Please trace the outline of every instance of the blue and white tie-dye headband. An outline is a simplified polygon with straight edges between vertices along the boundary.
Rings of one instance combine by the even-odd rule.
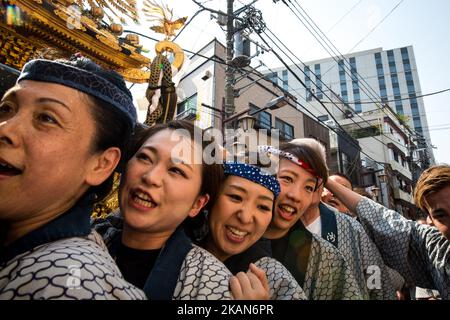
[[[223,166],[224,166],[224,171],[226,175],[231,175],[241,177],[261,185],[273,192],[275,199],[280,192],[280,186],[278,180],[273,176],[262,169],[256,166],[243,163],[231,162],[225,162]]]
[[[133,128],[136,123],[137,119],[136,109],[133,104],[132,98],[114,84],[104,78],[86,70],[55,61],[40,59],[36,59],[25,64],[17,82],[24,80],[31,80],[56,83],[73,88],[95,97],[115,107],[127,120],[131,122]]]

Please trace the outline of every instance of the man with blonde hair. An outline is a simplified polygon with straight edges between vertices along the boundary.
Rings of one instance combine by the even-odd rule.
[[[450,239],[450,165],[438,165],[428,169],[423,172],[418,181],[414,194],[415,204],[423,211],[427,213],[433,225],[448,239]]]

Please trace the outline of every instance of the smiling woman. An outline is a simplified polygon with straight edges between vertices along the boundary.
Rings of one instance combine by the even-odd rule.
[[[272,219],[274,201],[279,193],[280,187],[277,179],[256,166],[240,163],[228,162],[223,165],[225,176],[218,198],[210,206],[208,217],[208,225],[209,229],[205,237],[200,244],[226,265],[237,276],[231,283],[231,287],[236,291],[246,292],[245,283],[251,283],[251,287],[260,293],[265,292],[267,298],[274,300],[293,300],[306,299],[306,295],[293,277],[282,264],[266,255],[260,255],[259,251],[254,251],[254,245],[264,234]]]
[[[120,211],[106,218],[94,221],[95,228],[103,237],[111,254],[115,259],[125,278],[138,287],[143,289],[149,298],[160,300],[183,299],[219,300],[233,298],[228,286],[232,275],[223,264],[206,251],[192,243],[188,236],[200,215],[199,214],[208,201],[215,198],[219,188],[221,179],[220,164],[207,164],[202,161],[202,153],[208,142],[197,141],[194,137],[203,135],[201,129],[186,121],[174,121],[164,124],[158,124],[136,133],[130,146],[129,157],[119,191],[119,199]]]
[[[145,294],[125,281],[96,233],[91,231],[89,219],[94,201],[100,200],[109,192],[113,173],[119,161],[125,140],[131,133],[136,121],[136,115],[131,96],[119,74],[105,71],[88,59],[75,57],[69,61],[33,60],[25,65],[16,85],[5,94],[0,103],[0,223],[4,232],[0,241],[0,299],[143,299]]]

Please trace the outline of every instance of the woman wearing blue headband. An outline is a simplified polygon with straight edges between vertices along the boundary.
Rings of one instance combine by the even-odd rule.
[[[250,282],[253,288],[267,292],[267,298],[274,299],[306,299],[303,291],[295,280],[282,264],[275,260],[266,256],[260,256],[252,254],[250,248],[262,237],[272,219],[274,201],[281,190],[277,179],[256,166],[241,163],[227,162],[224,166],[225,179],[222,184],[220,192],[216,200],[210,207],[208,218],[208,224],[209,230],[205,239],[201,241],[202,246],[212,253],[228,267],[232,266],[236,276],[231,283],[232,288],[244,295],[247,289],[241,287],[243,283]],[[234,257],[239,257],[237,264]],[[267,275],[267,280],[261,274]]]
[[[119,270],[96,233],[91,231],[90,216],[94,202],[101,200],[109,193],[115,169],[121,157],[121,151],[136,122],[136,114],[131,95],[120,75],[104,70],[90,60],[83,58],[75,58],[69,61],[33,60],[25,65],[16,85],[5,94],[0,103],[0,231],[0,299],[144,299],[145,294],[124,280]]]

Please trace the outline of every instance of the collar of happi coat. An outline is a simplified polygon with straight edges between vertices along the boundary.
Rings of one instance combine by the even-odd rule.
[[[150,300],[171,300],[177,283],[182,265],[188,253],[193,247],[192,242],[185,232],[182,226],[179,226],[166,243],[162,249],[154,266],[147,279],[144,287],[144,291]]]
[[[9,261],[18,255],[28,252],[41,245],[63,239],[74,237],[84,237],[90,234],[91,230],[90,223],[90,214],[92,213],[94,194],[88,194],[81,199],[70,209],[53,220],[33,231],[18,239],[9,245],[0,249],[0,265]]]
[[[299,219],[294,226],[289,230],[288,234],[279,239],[271,240],[272,256],[283,264],[291,273],[299,284],[299,285],[303,287],[309,263],[313,238],[312,233],[308,231]]]
[[[338,245],[338,236],[336,216],[334,212],[322,203],[319,204],[321,223],[321,230],[322,238],[333,244],[337,249]]]

